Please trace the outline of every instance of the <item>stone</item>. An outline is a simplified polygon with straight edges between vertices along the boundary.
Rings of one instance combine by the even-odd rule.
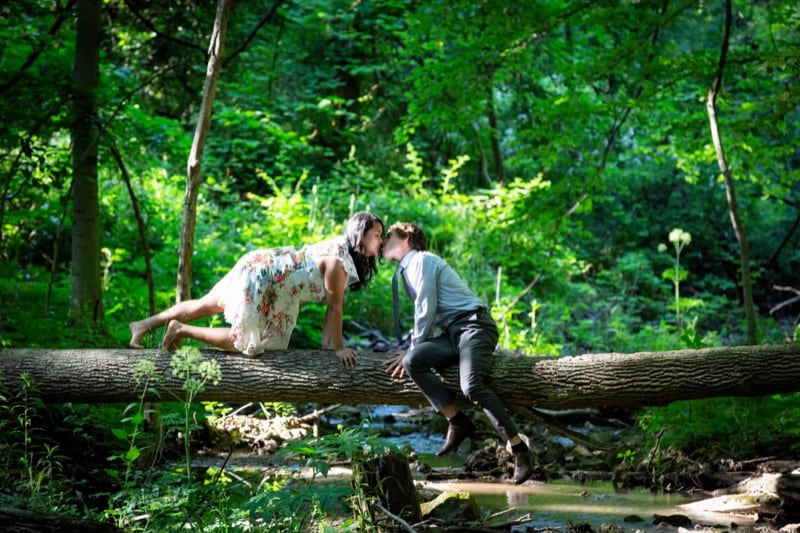
[[[423,517],[428,518],[434,518],[447,522],[477,520],[481,520],[481,515],[479,507],[472,495],[467,492],[459,491],[447,491],[442,493],[434,499],[421,504],[421,509]]]

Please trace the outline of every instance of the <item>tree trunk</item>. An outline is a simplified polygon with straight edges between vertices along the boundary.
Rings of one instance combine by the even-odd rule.
[[[191,299],[192,260],[196,220],[196,205],[201,179],[201,165],[204,148],[210,126],[216,87],[223,61],[225,36],[232,0],[219,0],[214,27],[211,38],[207,71],[199,117],[187,166],[187,182],[184,199],[182,228],[181,229],[181,244],[179,255],[177,286],[177,301]]]
[[[78,15],[76,43],[73,98],[75,119],[73,127],[72,236],[72,263],[71,318],[76,323],[87,322],[102,326],[103,318],[100,263],[101,252],[100,243],[98,177],[97,163],[98,155],[98,137],[97,94],[99,70],[101,0],[80,0],[77,7]]]
[[[757,341],[756,322],[752,291],[752,284],[749,264],[750,258],[748,238],[739,214],[738,206],[732,174],[727,162],[720,135],[716,111],[716,100],[722,84],[722,79],[729,43],[732,20],[732,9],[731,0],[726,0],[726,15],[720,55],[716,71],[716,75],[708,94],[706,104],[713,144],[716,152],[718,164],[723,177],[731,222],[740,247],[740,259],[741,279],[744,311],[747,325],[747,339],[749,344],[754,345]]]
[[[354,506],[359,515],[371,517],[374,524],[381,523],[378,519],[384,517],[387,513],[413,524],[421,521],[420,499],[415,486],[407,456],[398,453],[390,452],[384,455],[353,461],[353,482],[356,496]],[[378,525],[378,531],[393,531],[395,524],[392,521],[390,526],[382,527]]]
[[[496,180],[499,185],[506,185],[505,164],[500,142],[500,134],[498,128],[498,123],[496,111],[494,103],[494,97],[493,88],[489,86],[487,92],[487,107],[489,123],[489,133],[495,169]],[[491,182],[486,185],[492,186]]]
[[[0,531],[12,533],[57,533],[61,532],[102,533],[123,533],[123,530],[113,525],[91,520],[53,514],[47,514],[21,509],[6,507],[0,507]]]
[[[593,354],[556,358],[496,356],[493,366],[491,384],[508,408],[519,416],[532,418],[529,408],[562,409],[597,407],[635,408],[668,404],[676,401],[725,396],[757,396],[800,391],[800,344],[787,344],[657,352]],[[428,405],[411,380],[393,381],[385,374],[386,353],[360,352],[355,369],[344,369],[333,352],[320,350],[278,351],[256,358],[212,350],[203,350],[204,357],[216,359],[222,371],[222,381],[216,386],[209,385],[196,399],[205,401],[244,402],[336,403],[388,405]],[[112,349],[77,350],[7,349],[0,351],[0,372],[7,387],[13,387],[22,373],[27,373],[44,401],[88,403],[136,401],[144,393],[134,380],[134,367],[143,359],[153,360],[157,374],[166,379],[154,385],[162,394],[145,393],[146,399],[166,401],[183,398],[182,383],[171,375],[169,354],[159,354],[154,350]],[[451,368],[443,374],[455,392],[458,388],[457,369]]]
[[[152,264],[150,251],[147,239],[147,225],[139,207],[139,203],[132,185],[131,178],[118,147],[112,142],[109,148],[120,172],[123,182],[127,189],[137,226],[145,268],[145,275],[148,291],[148,315],[152,315],[157,312],[155,302],[155,293]]]

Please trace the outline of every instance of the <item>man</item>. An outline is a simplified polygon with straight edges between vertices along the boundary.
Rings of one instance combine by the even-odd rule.
[[[465,439],[474,435],[476,428],[471,419],[456,407],[454,396],[433,370],[459,364],[460,388],[464,396],[483,410],[499,435],[510,444],[515,464],[513,483],[520,484],[530,478],[532,471],[529,449],[518,433],[517,428],[495,392],[487,386],[494,350],[498,340],[498,331],[485,303],[475,295],[453,269],[440,257],[427,251],[427,241],[422,229],[410,223],[395,223],[389,229],[383,251],[383,258],[399,262],[397,277],[401,278],[406,292],[414,303],[414,327],[408,351],[399,350],[387,363],[387,372],[395,379],[408,374],[433,406],[448,419],[448,429],[444,445],[435,453],[439,457],[456,450]],[[434,330],[437,326],[442,332],[437,336]]]

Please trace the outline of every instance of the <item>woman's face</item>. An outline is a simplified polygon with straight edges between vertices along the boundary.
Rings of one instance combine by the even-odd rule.
[[[366,231],[361,240],[361,244],[364,250],[364,255],[368,257],[375,257],[379,256],[382,244],[383,226],[379,223],[376,222],[371,228]]]

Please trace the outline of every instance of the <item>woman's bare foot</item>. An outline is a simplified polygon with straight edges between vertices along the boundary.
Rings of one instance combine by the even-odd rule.
[[[143,337],[151,330],[144,326],[142,321],[137,321],[129,323],[129,328],[131,335],[131,339],[129,343],[129,348],[142,349],[145,347],[141,343]]]
[[[180,332],[184,324],[176,320],[171,320],[168,325],[165,333],[160,345],[168,351],[175,351],[180,347],[181,341]]]

